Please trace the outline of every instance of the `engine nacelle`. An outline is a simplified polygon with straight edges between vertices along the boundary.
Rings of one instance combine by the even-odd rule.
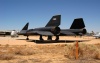
[[[87,32],[87,30],[85,29],[83,29],[82,34],[86,34]]]
[[[51,31],[54,35],[59,35],[61,30],[60,27],[53,27],[52,26]]]

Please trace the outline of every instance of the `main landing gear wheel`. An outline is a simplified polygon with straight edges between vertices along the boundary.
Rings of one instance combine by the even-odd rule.
[[[55,41],[58,41],[59,40],[59,36],[57,34]]]
[[[26,40],[29,40],[29,38],[26,38]]]
[[[52,36],[48,36],[48,39],[46,40],[52,40]]]
[[[43,40],[42,35],[40,35],[40,40]]]
[[[28,35],[26,39],[27,40],[29,40]]]

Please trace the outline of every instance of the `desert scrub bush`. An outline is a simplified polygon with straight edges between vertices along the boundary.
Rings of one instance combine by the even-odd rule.
[[[10,51],[11,48],[7,46],[8,47],[4,46],[5,47],[1,46],[0,49],[0,60],[10,60],[14,58],[15,58],[15,55],[11,52],[13,51]]]
[[[18,47],[13,46],[11,47],[9,46],[8,48],[8,44],[6,48],[6,46],[4,47],[0,47],[0,53],[8,53],[20,55],[31,55],[35,53],[32,47],[28,47],[24,46]]]
[[[32,47],[16,47],[13,52],[18,55],[30,55],[35,54],[35,53]]]
[[[81,44],[79,44],[79,58],[82,59],[92,59],[97,55],[95,54],[100,52],[96,51],[99,49],[94,45]]]
[[[3,53],[1,54],[0,55],[0,60],[10,60],[15,58],[14,55],[15,54]]]
[[[9,44],[6,44],[5,46],[6,48],[9,47]]]
[[[99,59],[100,61],[100,50],[98,49],[95,53],[94,59]]]
[[[79,44],[78,53],[80,54],[78,55],[79,59],[100,59],[100,49],[97,49],[99,48],[94,45],[92,45],[80,43]],[[65,55],[64,56],[70,59],[75,59],[75,52],[76,48],[75,44],[73,45],[69,45],[65,46]]]
[[[66,45],[64,49],[65,49],[65,54],[64,52],[65,55],[64,56],[70,59],[75,59],[75,46],[73,45]]]
[[[99,50],[100,48],[100,43],[98,43],[96,44],[95,45]]]

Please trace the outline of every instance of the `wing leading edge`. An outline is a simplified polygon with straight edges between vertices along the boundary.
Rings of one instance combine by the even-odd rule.
[[[35,33],[41,35],[46,35],[53,36],[54,34],[48,31],[31,31],[29,32],[28,33],[28,34],[32,34],[30,33],[35,34]]]

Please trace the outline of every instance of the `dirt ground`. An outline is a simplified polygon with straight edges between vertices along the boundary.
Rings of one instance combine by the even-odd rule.
[[[19,36],[18,38],[14,37],[16,38],[12,38],[9,36],[5,37],[0,37],[0,44],[3,45],[9,44],[10,45],[46,45],[59,44],[73,44],[73,42],[79,41],[83,41],[80,43],[93,44],[100,43],[100,39],[96,39],[93,37],[86,37],[86,36],[79,38],[81,37],[67,36],[61,36],[58,42],[56,41],[46,41],[47,37],[44,36],[43,39],[46,40],[42,42],[40,41],[39,40],[39,36],[30,36],[29,39],[31,40],[26,40],[26,37],[24,36]],[[55,37],[51,38],[54,40],[55,40]],[[38,44],[38,42],[39,42],[39,43]]]
[[[76,41],[81,41],[78,43],[91,44],[96,44],[100,43],[100,39],[96,39],[93,37],[86,37],[88,36],[80,37],[68,36],[64,36],[60,37],[60,40],[58,42],[52,41],[46,41],[47,37],[43,36],[45,37],[43,37],[45,41],[41,42],[40,40],[39,42],[39,36],[32,36],[28,37],[31,39],[29,40],[24,40],[27,38],[23,36],[21,36],[17,38],[12,38],[8,36],[6,37],[0,37],[0,45],[4,45],[17,46],[23,46],[32,47],[31,51],[33,49],[37,54],[32,55],[28,55],[22,56],[18,55],[17,54],[16,59],[10,60],[0,60],[0,63],[100,63],[100,60],[89,59],[87,60],[79,60],[71,59],[71,60],[67,58],[66,59],[65,53],[66,55],[65,51],[66,51],[64,46],[67,44],[69,45],[74,44],[75,44]],[[53,41],[55,39],[55,37],[53,37]]]

